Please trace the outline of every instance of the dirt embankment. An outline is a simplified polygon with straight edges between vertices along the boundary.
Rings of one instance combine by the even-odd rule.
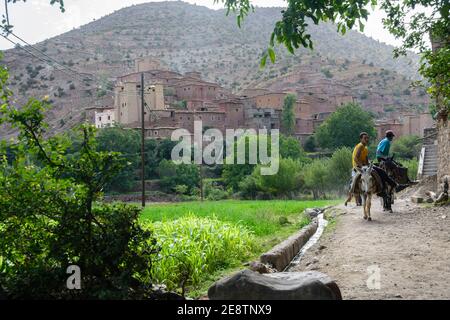
[[[290,271],[316,270],[326,273],[337,282],[345,299],[450,299],[450,207],[434,207],[430,205],[419,205],[411,203],[408,198],[397,200],[393,207],[395,213],[383,213],[379,199],[375,198],[372,203],[372,222],[363,220],[362,207],[355,207],[353,202],[348,207],[339,206],[339,209],[345,209],[346,213],[338,217],[335,224],[331,223],[319,242],[310,249],[300,263]]]

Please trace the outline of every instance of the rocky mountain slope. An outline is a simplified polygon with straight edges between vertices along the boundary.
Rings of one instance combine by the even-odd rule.
[[[134,59],[145,56],[155,57],[171,70],[182,72],[195,70],[200,71],[205,79],[216,82],[236,92],[249,87],[265,87],[277,90],[294,89],[299,90],[320,79],[349,86],[352,94],[369,109],[373,106],[379,106],[388,113],[398,110],[423,110],[429,102],[423,89],[410,88],[411,80],[417,78],[418,57],[413,54],[400,59],[392,59],[392,47],[378,42],[355,31],[350,31],[344,36],[339,35],[333,25],[311,26],[315,50],[300,49],[293,56],[281,47],[277,49],[277,61],[275,65],[268,64],[265,69],[259,69],[259,59],[268,42],[275,21],[279,18],[281,8],[257,8],[245,21],[241,29],[237,28],[235,16],[226,16],[224,10],[214,10],[181,2],[162,2],[137,5],[122,9],[100,19],[61,35],[40,43],[34,46],[73,71],[58,71],[53,62],[40,53],[34,52],[41,60],[18,48],[6,51],[3,59],[11,72],[10,87],[16,94],[17,103],[22,103],[30,96],[42,97],[48,95],[55,107],[48,113],[52,127],[57,131],[61,131],[85,119],[84,108],[97,104],[112,104],[112,93],[105,89],[112,89],[114,77],[134,70]],[[291,74],[297,79],[293,84]]]

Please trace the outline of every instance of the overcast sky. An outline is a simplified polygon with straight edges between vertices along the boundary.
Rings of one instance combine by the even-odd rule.
[[[98,19],[117,10],[131,5],[155,1],[143,0],[65,0],[66,13],[60,13],[58,5],[50,6],[50,0],[27,0],[26,3],[9,4],[9,14],[10,22],[14,27],[14,32],[25,40],[33,44],[68,31],[75,28],[90,22],[94,19]],[[365,28],[365,34],[379,41],[394,45],[399,44],[387,31],[383,29],[381,20],[383,16],[382,12],[376,10],[371,13]],[[282,0],[252,0],[253,4],[260,7],[280,7],[285,6],[286,2]],[[187,2],[208,7],[212,9],[219,9],[224,6],[220,4],[214,5],[214,0],[184,0]],[[12,48],[12,44],[2,38],[0,40],[0,49]],[[2,15],[6,12],[2,0],[0,3]]]

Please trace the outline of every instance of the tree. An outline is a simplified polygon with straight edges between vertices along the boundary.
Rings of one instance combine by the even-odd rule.
[[[256,179],[256,185],[258,189],[264,192],[269,193],[276,196],[287,196],[291,193],[299,190],[302,183],[302,179],[300,174],[302,170],[302,166],[300,162],[296,160],[290,159],[280,159],[279,165],[279,169],[277,173],[273,175],[261,175],[260,166],[255,167],[253,175]]]
[[[177,164],[170,160],[165,160],[165,159],[160,162],[158,169],[158,173],[160,177],[160,185],[163,190],[167,192],[172,192],[176,191],[176,186],[181,185],[187,186],[187,191],[191,192],[193,189],[198,187],[200,182],[200,175],[198,166],[194,164]]]
[[[314,199],[318,199],[320,196],[325,197],[325,192],[328,190],[330,178],[329,179],[330,172],[328,159],[315,159],[309,164],[304,167],[303,172],[303,180],[304,178],[306,188],[312,192]]]
[[[289,158],[301,161],[302,162],[307,162],[310,160],[307,157],[305,152],[301,146],[298,140],[292,137],[287,137],[283,135],[280,135],[279,143],[280,145],[279,149],[280,155],[283,158]]]
[[[316,142],[313,134],[306,139],[304,146],[305,151],[310,152],[314,152],[316,149]]]
[[[10,298],[63,298],[118,299],[151,296],[150,273],[152,256],[158,252],[152,234],[140,227],[138,219],[141,211],[136,207],[122,204],[110,205],[102,204],[94,205],[102,190],[124,165],[124,160],[115,152],[96,151],[95,130],[94,126],[82,125],[78,130],[81,146],[77,157],[67,157],[66,152],[70,142],[65,136],[54,136],[44,140],[43,135],[47,126],[43,121],[46,103],[38,100],[31,100],[19,110],[6,104],[1,105],[1,122],[6,122],[20,130],[19,140],[14,146],[14,159],[10,165],[4,157],[0,164],[0,227],[2,234],[0,241],[0,285]],[[67,278],[66,268],[71,265],[77,265],[82,271],[82,290],[70,291],[63,285]],[[4,153],[2,146],[0,154]]]
[[[297,98],[295,94],[287,94],[284,100],[283,111],[282,109],[281,129],[282,133],[289,136],[294,134],[295,130],[295,121],[294,106],[296,102]]]
[[[345,190],[347,186],[351,176],[352,162],[352,149],[347,147],[343,147],[336,150],[333,154],[329,161],[329,165],[330,185],[336,190],[341,192]]]
[[[110,127],[99,130],[97,137],[99,151],[107,151],[119,152],[126,161],[126,165],[118,174],[114,176],[110,183],[104,188],[108,191],[126,192],[132,190],[136,183],[137,178],[136,173],[140,159],[139,152],[140,154],[140,134],[136,131],[119,127]]]
[[[412,159],[419,157],[421,146],[421,141],[419,137],[415,135],[408,135],[404,136],[398,138],[394,140],[391,149],[391,153],[394,154],[397,158]]]
[[[341,107],[321,124],[316,131],[315,136],[316,140],[320,147],[324,148],[335,149],[344,146],[353,148],[359,140],[359,134],[362,132],[367,132],[370,137],[376,137],[376,131],[374,127],[374,122],[372,116],[361,108],[358,104],[349,103]]]

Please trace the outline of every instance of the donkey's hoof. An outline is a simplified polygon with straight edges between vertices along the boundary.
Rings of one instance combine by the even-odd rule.
[[[367,217],[366,216],[362,217],[365,219],[363,220],[367,220]]]
[[[368,221],[372,221],[372,218],[370,217],[369,216]]]

